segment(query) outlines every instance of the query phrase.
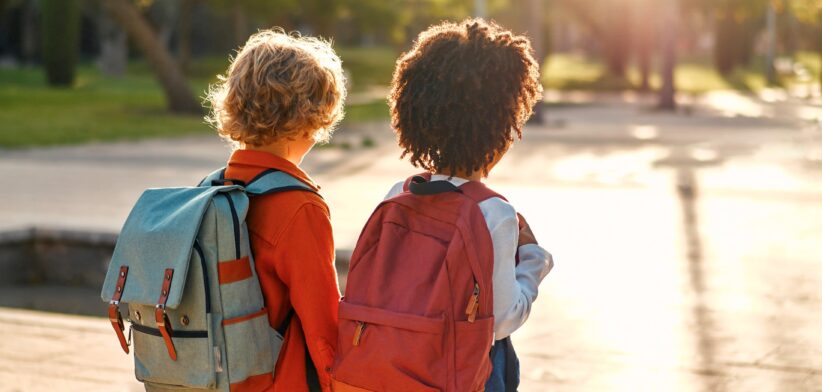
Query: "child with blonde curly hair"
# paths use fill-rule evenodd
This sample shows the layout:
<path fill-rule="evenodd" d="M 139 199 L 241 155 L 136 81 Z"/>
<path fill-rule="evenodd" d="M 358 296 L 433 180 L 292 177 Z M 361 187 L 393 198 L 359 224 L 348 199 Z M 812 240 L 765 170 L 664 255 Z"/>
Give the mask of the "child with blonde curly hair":
<path fill-rule="evenodd" d="M 287 325 L 284 341 L 273 377 L 250 378 L 235 388 L 239 391 L 281 390 L 286 391 L 330 390 L 329 371 L 333 360 L 337 338 L 337 308 L 340 297 L 334 261 L 334 247 L 328 207 L 317 192 L 319 188 L 299 166 L 303 158 L 318 141 L 326 141 L 343 115 L 343 101 L 346 94 L 341 62 L 328 42 L 315 38 L 286 33 L 281 30 L 266 30 L 253 34 L 232 60 L 227 72 L 208 92 L 211 111 L 207 119 L 222 137 L 237 147 L 228 161 L 224 178 L 248 184 L 261 174 L 279 170 L 299 181 L 313 192 L 295 190 L 251 197 L 247 221 L 255 268 L 265 300 L 270 326 Z"/>

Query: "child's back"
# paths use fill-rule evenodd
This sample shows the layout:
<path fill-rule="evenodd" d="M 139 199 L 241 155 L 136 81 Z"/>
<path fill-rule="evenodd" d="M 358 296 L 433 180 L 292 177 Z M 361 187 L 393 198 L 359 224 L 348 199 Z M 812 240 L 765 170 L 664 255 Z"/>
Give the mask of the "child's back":
<path fill-rule="evenodd" d="M 417 182 L 408 184 L 410 191 L 383 203 L 377 208 L 364 228 L 352 257 L 345 298 L 340 306 L 339 341 L 334 373 L 336 391 L 357 388 L 368 390 L 415 391 L 423 390 L 472 391 L 481 390 L 491 370 L 487 354 L 493 335 L 493 297 L 491 285 L 493 251 L 477 202 L 492 196 L 479 182 L 470 187 L 440 187 L 419 177 Z"/>
<path fill-rule="evenodd" d="M 479 307 L 480 315 L 494 316 L 493 328 L 488 328 L 487 345 L 477 352 L 465 357 L 454 355 L 455 373 L 448 377 L 460 379 L 461 371 L 474 372 L 477 364 L 489 364 L 493 360 L 495 368 L 487 383 L 466 385 L 452 383 L 427 385 L 445 390 L 481 390 L 494 391 L 515 388 L 516 378 L 513 351 L 500 360 L 501 348 L 511 344 L 498 344 L 491 350 L 492 337 L 504 340 L 527 319 L 540 282 L 551 269 L 551 256 L 537 244 L 527 224 L 503 198 L 484 187 L 480 182 L 508 150 L 515 137 L 519 137 L 524 123 L 541 94 L 538 67 L 527 39 L 481 20 L 469 20 L 458 24 L 446 23 L 432 27 L 420 34 L 413 48 L 398 61 L 389 99 L 393 126 L 399 137 L 399 144 L 414 165 L 425 169 L 430 181 L 420 180 L 419 192 L 404 192 L 411 184 L 398 183 L 390 192 L 384 205 L 401 204 L 412 210 L 441 209 L 444 216 L 469 211 L 453 209 L 454 193 L 472 194 L 465 190 L 483 187 L 485 196 L 475 200 L 474 209 L 478 217 L 472 220 L 473 247 L 488 250 L 479 268 L 488 273 L 475 293 L 482 292 L 486 301 L 491 293 L 491 306 L 485 309 L 472 298 L 466 299 L 458 295 L 462 287 L 451 293 L 454 309 L 465 310 L 464 314 L 446 312 L 446 322 L 452 314 L 454 324 L 475 322 L 470 310 Z M 353 258 L 348 284 L 349 290 L 358 290 L 360 285 L 372 286 L 371 280 L 382 281 L 388 293 L 404 276 L 371 275 L 368 282 L 360 281 L 354 263 L 359 256 L 365 257 L 370 244 L 361 238 Z M 342 346 L 349 332 L 354 333 L 356 343 L 367 337 L 361 327 L 348 332 L 341 323 L 340 345 L 334 369 L 340 369 L 349 353 Z M 378 372 L 356 379 L 368 390 L 396 390 Z M 391 233 L 396 222 L 379 216 L 382 227 L 372 227 L 372 220 L 363 232 L 376 231 Z M 424 303 L 432 294 L 426 285 L 407 293 Z M 399 246 L 403 253 L 401 260 L 423 254 L 424 250 Z M 436 258 L 418 257 L 418 269 L 433 268 Z M 411 351 L 405 361 L 416 365 L 427 360 Z M 446 257 L 446 269 L 467 268 L 468 261 L 460 264 Z M 346 292 L 346 301 L 361 300 L 356 294 L 351 300 Z M 462 346 L 457 332 L 456 351 Z M 438 190 L 429 196 L 423 188 Z M 451 191 L 452 196 L 442 196 L 437 193 Z M 388 244 L 398 243 L 389 236 Z M 505 377 L 505 367 L 512 376 Z M 372 219 L 380 214 L 381 206 Z"/>
<path fill-rule="evenodd" d="M 249 238 L 270 324 L 285 329 L 283 348 L 273 373 L 231 388 L 240 391 L 278 390 L 299 391 L 330 389 L 329 371 L 335 351 L 337 308 L 340 297 L 334 263 L 334 247 L 328 207 L 318 193 L 319 188 L 298 165 L 317 140 L 327 139 L 342 115 L 342 104 L 345 94 L 344 79 L 340 62 L 328 43 L 311 37 L 302 37 L 275 30 L 260 32 L 252 36 L 235 57 L 226 74 L 210 92 L 212 111 L 210 119 L 221 136 L 239 145 L 228 161 L 224 177 L 248 184 L 266 174 L 275 173 L 286 175 L 296 181 L 293 186 L 280 192 L 260 195 L 251 198 L 247 217 Z"/>
<path fill-rule="evenodd" d="M 491 362 L 495 367 L 485 391 L 505 391 L 506 381 L 512 382 L 510 375 L 506 375 L 505 367 L 514 367 L 518 375 L 518 368 L 515 355 L 511 346 L 509 336 L 527 320 L 533 302 L 537 296 L 539 284 L 550 271 L 553 265 L 553 260 L 548 252 L 529 238 L 520 241 L 520 232 L 518 215 L 514 207 L 500 196 L 494 196 L 481 201 L 478 205 L 489 233 L 493 251 L 493 271 L 492 275 L 494 330 L 494 348 L 491 355 Z M 470 180 L 438 174 L 433 174 L 430 181 L 447 181 L 458 187 L 468 184 Z M 398 182 L 387 194 L 386 199 L 393 197 L 403 192 L 403 182 Z M 509 368 L 508 373 L 513 370 Z"/>

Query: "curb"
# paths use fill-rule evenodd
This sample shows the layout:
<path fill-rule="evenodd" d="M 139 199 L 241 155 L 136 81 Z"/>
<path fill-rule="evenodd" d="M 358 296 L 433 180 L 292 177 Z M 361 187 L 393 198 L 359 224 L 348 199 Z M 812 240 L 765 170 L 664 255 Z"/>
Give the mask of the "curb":
<path fill-rule="evenodd" d="M 0 285 L 30 284 L 52 284 L 98 288 L 102 285 L 119 233 L 110 232 L 41 227 L 31 227 L 20 229 L 0 231 Z M 347 272 L 352 250 L 337 249 L 335 262 L 338 273 L 343 277 Z"/>

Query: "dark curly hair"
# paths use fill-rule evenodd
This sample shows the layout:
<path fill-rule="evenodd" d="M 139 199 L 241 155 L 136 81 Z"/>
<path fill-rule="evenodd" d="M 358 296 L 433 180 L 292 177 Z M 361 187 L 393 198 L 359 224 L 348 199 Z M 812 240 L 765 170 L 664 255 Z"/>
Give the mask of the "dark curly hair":
<path fill-rule="evenodd" d="M 542 88 L 539 82 L 539 69 L 529 41 L 526 36 L 516 35 L 493 22 L 488 22 L 482 19 L 468 19 L 458 23 L 445 22 L 430 27 L 419 35 L 411 50 L 401 56 L 394 71 L 389 101 L 393 127 L 398 135 L 403 158 L 410 155 L 411 163 L 426 170 L 454 175 L 461 170 L 470 173 L 482 170 L 487 176 L 487 167 L 498 154 L 504 153 L 516 137 L 521 138 L 522 127 L 533 111 L 533 106 L 541 98 Z"/>

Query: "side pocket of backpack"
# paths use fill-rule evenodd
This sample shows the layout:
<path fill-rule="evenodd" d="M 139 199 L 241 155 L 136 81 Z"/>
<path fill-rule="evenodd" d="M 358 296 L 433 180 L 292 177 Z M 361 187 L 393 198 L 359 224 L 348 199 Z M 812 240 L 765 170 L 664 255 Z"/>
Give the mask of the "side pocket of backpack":
<path fill-rule="evenodd" d="M 273 372 L 284 338 L 270 326 L 266 307 L 258 311 L 247 315 L 223 320 L 222 324 L 225 336 L 228 378 L 232 389 L 242 386 L 261 390 L 273 384 Z"/>

